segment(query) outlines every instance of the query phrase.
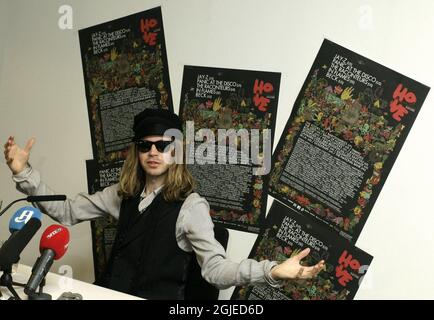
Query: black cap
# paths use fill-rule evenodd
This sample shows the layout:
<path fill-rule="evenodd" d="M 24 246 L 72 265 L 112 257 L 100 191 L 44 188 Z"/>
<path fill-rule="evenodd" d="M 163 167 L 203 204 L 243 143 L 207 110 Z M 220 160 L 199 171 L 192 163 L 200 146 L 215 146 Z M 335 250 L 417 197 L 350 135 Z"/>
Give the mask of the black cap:
<path fill-rule="evenodd" d="M 164 135 L 164 132 L 169 129 L 177 129 L 182 131 L 182 122 L 178 115 L 166 109 L 152 109 L 148 108 L 137 114 L 134 118 L 134 124 L 133 128 L 134 134 L 134 140 L 137 140 L 145 136 L 154 135 Z"/>

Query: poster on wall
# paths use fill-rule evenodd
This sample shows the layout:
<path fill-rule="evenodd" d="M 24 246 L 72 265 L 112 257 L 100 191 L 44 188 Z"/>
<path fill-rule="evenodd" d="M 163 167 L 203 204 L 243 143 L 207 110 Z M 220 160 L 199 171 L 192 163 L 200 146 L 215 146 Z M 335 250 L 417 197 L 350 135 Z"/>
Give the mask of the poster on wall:
<path fill-rule="evenodd" d="M 93 248 L 94 265 L 95 279 L 98 279 L 104 270 L 112 249 L 114 243 L 117 227 L 117 220 L 108 214 L 106 216 L 91 221 L 91 225 Z M 87 160 L 86 164 L 88 187 L 88 193 L 93 194 L 104 189 L 105 188 L 118 182 L 123 163 L 123 161 L 117 161 L 110 163 L 99 164 L 96 160 Z"/>
<path fill-rule="evenodd" d="M 296 100 L 289 119 L 273 154 L 272 169 L 270 173 L 270 195 L 299 212 L 315 218 L 346 239 L 355 243 L 382 188 L 404 142 L 429 91 L 428 87 L 422 84 L 332 42 L 325 39 Z"/>
<path fill-rule="evenodd" d="M 134 116 L 146 108 L 161 108 L 173 111 L 168 67 L 161 8 L 152 9 L 84 29 L 79 30 L 79 36 L 86 94 L 94 158 L 99 162 L 108 162 L 123 158 L 123 151 L 132 140 L 133 134 L 132 128 Z"/>
<path fill-rule="evenodd" d="M 268 285 L 240 286 L 235 288 L 232 299 L 237 300 L 352 300 L 356 293 L 372 261 L 373 257 L 343 239 L 327 228 L 318 224 L 316 220 L 301 214 L 277 201 L 274 201 L 267 216 L 265 224 L 254 245 L 249 257 L 258 261 L 266 259 L 281 262 L 299 253 L 307 247 L 311 250 L 308 256 L 301 261 L 303 265 L 313 265 L 324 259 L 326 267 L 315 278 L 306 280 L 292 280 L 284 281 L 282 288 L 275 288 Z"/>
<path fill-rule="evenodd" d="M 265 215 L 267 197 L 268 173 L 271 167 L 271 156 L 280 82 L 280 73 L 191 66 L 185 66 L 184 70 L 179 114 L 183 121 L 186 140 L 186 161 L 189 169 L 198 184 L 197 191 L 208 200 L 211 208 L 210 212 L 214 222 L 225 227 L 254 233 L 258 233 L 260 224 Z"/>

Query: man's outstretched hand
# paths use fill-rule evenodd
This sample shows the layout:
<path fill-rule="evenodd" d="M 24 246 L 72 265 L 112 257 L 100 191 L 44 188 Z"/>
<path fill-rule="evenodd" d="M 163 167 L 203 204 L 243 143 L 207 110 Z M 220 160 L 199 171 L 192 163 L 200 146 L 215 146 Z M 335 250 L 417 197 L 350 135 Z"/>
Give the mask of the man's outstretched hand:
<path fill-rule="evenodd" d="M 271 275 L 273 279 L 277 280 L 294 279 L 309 279 L 314 277 L 325 267 L 325 262 L 322 260 L 314 266 L 304 266 L 300 264 L 301 260 L 305 258 L 309 254 L 310 250 L 308 247 L 298 254 L 288 259 L 280 264 L 275 266 L 271 271 Z"/>
<path fill-rule="evenodd" d="M 13 174 L 17 174 L 26 168 L 29 158 L 32 147 L 35 142 L 35 137 L 28 140 L 24 148 L 21 148 L 16 144 L 13 136 L 10 136 L 4 146 L 4 153 L 6 162 Z"/>

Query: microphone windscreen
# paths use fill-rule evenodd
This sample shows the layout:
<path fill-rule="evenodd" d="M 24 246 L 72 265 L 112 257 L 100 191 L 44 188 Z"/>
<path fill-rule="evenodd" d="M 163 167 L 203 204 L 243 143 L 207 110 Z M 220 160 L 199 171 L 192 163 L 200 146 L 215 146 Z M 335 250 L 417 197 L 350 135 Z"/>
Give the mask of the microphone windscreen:
<path fill-rule="evenodd" d="M 12 233 L 22 229 L 25 224 L 32 218 L 35 218 L 41 221 L 42 215 L 39 209 L 35 208 L 31 206 L 27 206 L 21 208 L 15 212 L 13 216 L 11 218 L 9 224 L 9 231 Z"/>
<path fill-rule="evenodd" d="M 60 225 L 55 224 L 46 228 L 41 237 L 40 244 L 40 252 L 42 253 L 45 249 L 49 249 L 53 250 L 55 254 L 54 259 L 56 260 L 61 258 L 65 253 L 68 247 L 70 237 L 68 229 Z"/>

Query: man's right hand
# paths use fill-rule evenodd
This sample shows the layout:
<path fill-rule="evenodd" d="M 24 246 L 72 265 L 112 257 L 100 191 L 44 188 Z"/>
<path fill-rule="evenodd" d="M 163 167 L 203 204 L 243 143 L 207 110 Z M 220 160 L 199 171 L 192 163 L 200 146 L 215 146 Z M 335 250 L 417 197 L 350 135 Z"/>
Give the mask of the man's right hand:
<path fill-rule="evenodd" d="M 4 146 L 4 153 L 6 162 L 13 174 L 17 174 L 24 170 L 28 164 L 29 157 L 30 155 L 30 151 L 32 147 L 35 142 L 34 138 L 29 139 L 26 144 L 26 145 L 22 150 L 15 142 L 14 137 L 10 136 Z"/>

